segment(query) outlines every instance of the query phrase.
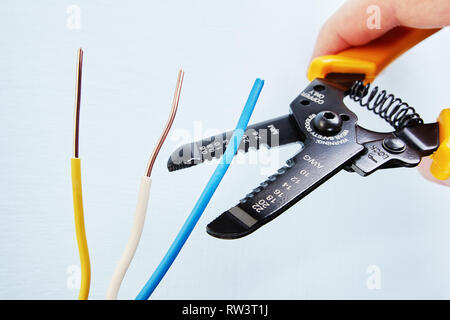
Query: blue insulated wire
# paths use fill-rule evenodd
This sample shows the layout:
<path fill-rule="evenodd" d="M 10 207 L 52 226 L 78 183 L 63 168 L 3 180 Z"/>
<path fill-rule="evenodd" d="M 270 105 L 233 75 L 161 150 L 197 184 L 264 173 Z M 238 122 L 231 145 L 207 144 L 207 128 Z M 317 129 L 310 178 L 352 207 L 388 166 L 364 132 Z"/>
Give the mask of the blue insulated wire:
<path fill-rule="evenodd" d="M 256 79 L 253 86 L 235 129 L 222 158 L 211 177 L 191 212 L 166 254 L 150 278 L 137 296 L 135 300 L 144 300 L 148 299 L 160 282 L 174 261 L 193 230 L 226 172 L 233 158 L 237 151 L 261 91 L 264 84 L 264 80 Z"/>

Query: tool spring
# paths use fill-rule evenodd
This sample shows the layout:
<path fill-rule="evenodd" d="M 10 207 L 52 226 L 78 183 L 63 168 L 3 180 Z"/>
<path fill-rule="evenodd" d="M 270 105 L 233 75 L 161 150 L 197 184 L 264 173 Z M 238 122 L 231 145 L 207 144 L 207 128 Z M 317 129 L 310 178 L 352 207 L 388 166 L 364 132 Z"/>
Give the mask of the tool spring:
<path fill-rule="evenodd" d="M 388 94 L 385 89 L 380 91 L 378 85 L 370 89 L 371 85 L 369 82 L 366 86 L 362 81 L 356 81 L 351 88 L 349 95 L 351 99 L 360 104 L 360 106 L 364 107 L 378 115 L 390 124 L 394 128 L 397 130 L 401 129 L 407 126 L 424 123 L 422 119 L 412 106 L 398 98 L 397 98 L 392 94 Z"/>

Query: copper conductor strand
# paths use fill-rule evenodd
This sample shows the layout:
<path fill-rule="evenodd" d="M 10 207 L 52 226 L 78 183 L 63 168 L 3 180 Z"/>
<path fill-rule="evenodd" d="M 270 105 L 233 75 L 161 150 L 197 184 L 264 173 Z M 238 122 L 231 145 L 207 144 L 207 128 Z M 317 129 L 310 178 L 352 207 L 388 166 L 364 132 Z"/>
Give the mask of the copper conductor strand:
<path fill-rule="evenodd" d="M 82 48 L 79 48 L 78 51 L 77 67 L 76 78 L 75 101 L 74 114 L 74 130 L 73 153 L 73 157 L 78 159 L 79 155 L 79 129 L 80 111 L 81 93 L 82 71 L 83 56 L 83 52 Z"/>
<path fill-rule="evenodd" d="M 178 75 L 176 86 L 171 109 L 170 114 L 164 129 L 150 157 L 146 170 L 146 176 L 150 177 L 154 163 L 159 152 L 169 132 L 175 118 L 179 102 L 181 91 L 184 75 L 184 71 L 180 68 Z"/>

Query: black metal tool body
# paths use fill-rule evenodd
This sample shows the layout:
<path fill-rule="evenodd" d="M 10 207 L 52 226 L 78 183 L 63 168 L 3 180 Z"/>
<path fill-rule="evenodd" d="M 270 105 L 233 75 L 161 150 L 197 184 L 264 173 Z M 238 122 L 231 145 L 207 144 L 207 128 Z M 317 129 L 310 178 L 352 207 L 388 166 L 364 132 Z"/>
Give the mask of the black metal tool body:
<path fill-rule="evenodd" d="M 309 84 L 291 104 L 289 115 L 248 126 L 239 149 L 246 152 L 252 147 L 257 149 L 264 144 L 271 148 L 295 142 L 303 143 L 303 148 L 299 153 L 287 161 L 284 166 L 248 194 L 235 206 L 224 212 L 207 226 L 207 232 L 213 236 L 225 239 L 233 239 L 247 235 L 278 216 L 342 169 L 356 172 L 363 176 L 367 176 L 378 169 L 398 167 L 412 167 L 418 165 L 421 158 L 434 152 L 439 145 L 438 123 L 424 124 L 412 108 L 403 103 L 394 103 L 394 96 L 391 100 L 377 96 L 375 108 L 362 103 L 362 98 L 368 96 L 366 103 L 373 97 L 368 95 L 368 87 L 356 82 L 351 89 L 346 85 L 323 79 L 316 79 Z M 232 132 L 227 132 L 222 134 L 180 147 L 172 155 L 168 162 L 168 167 L 170 171 L 186 168 L 214 158 L 219 158 L 224 152 Z M 357 123 L 358 118 L 343 102 L 344 97 L 349 94 L 361 103 L 390 122 L 398 130 L 386 133 L 375 132 L 360 127 Z"/>

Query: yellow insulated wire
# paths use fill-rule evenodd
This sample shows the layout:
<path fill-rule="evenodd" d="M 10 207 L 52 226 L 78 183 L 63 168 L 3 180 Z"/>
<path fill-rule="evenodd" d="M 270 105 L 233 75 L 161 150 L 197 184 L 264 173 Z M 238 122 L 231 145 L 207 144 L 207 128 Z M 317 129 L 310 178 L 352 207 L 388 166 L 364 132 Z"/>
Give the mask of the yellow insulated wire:
<path fill-rule="evenodd" d="M 71 158 L 71 166 L 72 184 L 73 200 L 75 224 L 76 235 L 81 265 L 81 283 L 78 300 L 87 300 L 88 298 L 90 286 L 90 262 L 87 242 L 85 228 L 82 193 L 81 170 L 81 162 L 79 158 Z"/>
<path fill-rule="evenodd" d="M 89 295 L 90 283 L 90 262 L 85 228 L 82 193 L 81 170 L 81 162 L 78 156 L 79 154 L 79 124 L 80 112 L 81 90 L 83 52 L 81 48 L 78 51 L 76 91 L 76 96 L 74 116 L 74 131 L 73 156 L 71 159 L 71 171 L 72 183 L 73 201 L 76 236 L 80 259 L 81 269 L 81 283 L 78 300 L 87 300 Z"/>

